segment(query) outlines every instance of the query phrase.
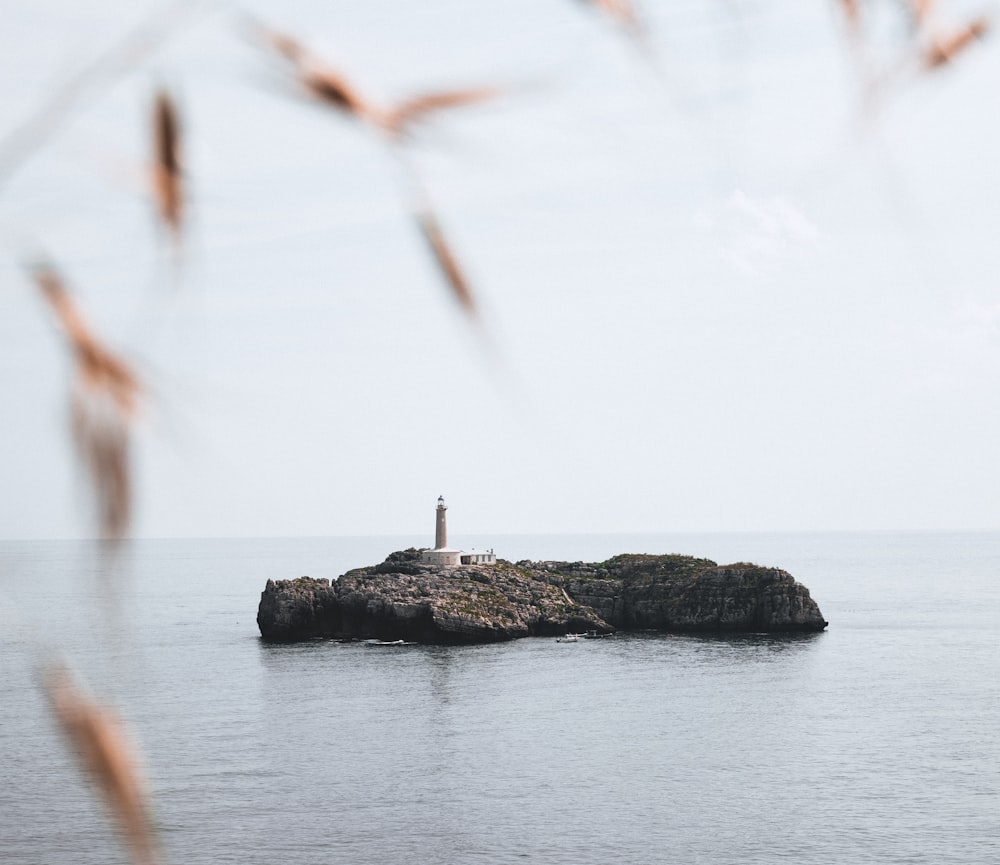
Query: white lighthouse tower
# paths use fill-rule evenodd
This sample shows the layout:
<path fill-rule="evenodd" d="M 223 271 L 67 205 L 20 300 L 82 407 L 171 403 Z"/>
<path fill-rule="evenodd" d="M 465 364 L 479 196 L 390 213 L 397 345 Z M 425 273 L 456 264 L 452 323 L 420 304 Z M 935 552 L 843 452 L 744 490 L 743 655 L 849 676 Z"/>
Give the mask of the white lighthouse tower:
<path fill-rule="evenodd" d="M 446 515 L 447 507 L 444 501 L 443 496 L 439 496 L 437 504 L 436 513 L 435 549 L 443 549 L 447 548 L 447 528 Z"/>
<path fill-rule="evenodd" d="M 462 555 L 461 550 L 449 548 L 447 544 L 447 529 L 446 514 L 447 508 L 443 496 L 439 496 L 436 509 L 435 546 L 433 550 L 424 550 L 421 555 L 421 560 L 430 563 L 440 565 L 460 565 Z"/>

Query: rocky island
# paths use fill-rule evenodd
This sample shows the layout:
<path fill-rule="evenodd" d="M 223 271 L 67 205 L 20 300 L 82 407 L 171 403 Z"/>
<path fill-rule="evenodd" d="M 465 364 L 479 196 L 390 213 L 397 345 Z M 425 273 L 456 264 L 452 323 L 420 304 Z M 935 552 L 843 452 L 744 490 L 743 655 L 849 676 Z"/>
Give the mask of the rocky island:
<path fill-rule="evenodd" d="M 681 555 L 619 555 L 599 563 L 497 560 L 489 564 L 438 564 L 427 561 L 426 551 L 411 549 L 390 554 L 382 564 L 351 570 L 333 582 L 323 579 L 268 580 L 260 601 L 257 620 L 263 639 L 287 642 L 316 638 L 400 640 L 441 644 L 470 644 L 502 641 L 531 636 L 557 636 L 572 632 L 612 633 L 618 630 L 653 630 L 682 633 L 778 632 L 817 632 L 828 626 L 808 589 L 783 570 L 744 563 L 721 566 L 710 560 Z"/>

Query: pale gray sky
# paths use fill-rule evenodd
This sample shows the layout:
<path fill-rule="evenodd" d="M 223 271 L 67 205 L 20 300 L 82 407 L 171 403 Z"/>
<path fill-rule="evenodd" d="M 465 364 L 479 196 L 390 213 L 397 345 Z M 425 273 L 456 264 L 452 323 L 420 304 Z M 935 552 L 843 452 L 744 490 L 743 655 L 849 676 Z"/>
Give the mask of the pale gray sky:
<path fill-rule="evenodd" d="M 136 438 L 139 497 L 134 533 L 151 536 L 332 535 L 429 532 L 437 495 L 446 494 L 453 533 L 1000 528 L 1000 461 L 995 444 L 1000 416 L 1000 243 L 1000 116 L 995 109 L 1000 47 L 987 40 L 932 77 L 900 73 L 874 117 L 862 122 L 856 66 L 830 0 L 644 2 L 655 64 L 576 0 L 371 0 L 352 3 L 296 2 L 239 6 L 300 37 L 374 96 L 389 100 L 440 86 L 502 84 L 510 93 L 491 104 L 445 114 L 423 127 L 410 148 L 479 299 L 501 362 L 493 367 L 444 287 L 404 208 L 395 163 L 372 133 L 296 97 L 277 64 L 240 37 L 228 3 L 191 18 L 158 53 L 88 98 L 0 191 L 0 386 L 5 405 L 0 467 L 0 537 L 59 537 L 93 533 L 66 432 L 67 360 L 49 316 L 16 262 L 37 243 L 61 265 L 96 328 L 137 362 L 153 396 Z M 0 139 L 24 121 L 45 97 L 156 5 L 37 0 L 14 3 L 0 32 Z M 184 111 L 193 217 L 182 284 L 177 292 L 143 185 L 147 102 L 159 82 L 174 88 Z M 885 0 L 881 57 L 897 45 Z M 961 22 L 972 4 L 941 2 L 945 19 Z"/>

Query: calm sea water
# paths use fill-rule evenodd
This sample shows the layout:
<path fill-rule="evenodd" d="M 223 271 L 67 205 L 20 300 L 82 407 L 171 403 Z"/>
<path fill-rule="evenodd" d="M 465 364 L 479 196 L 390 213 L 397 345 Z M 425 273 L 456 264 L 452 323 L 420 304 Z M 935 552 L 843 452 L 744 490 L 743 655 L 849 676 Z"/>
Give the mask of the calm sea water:
<path fill-rule="evenodd" d="M 0 861 L 14 863 L 113 863 L 125 861 L 100 806 L 84 785 L 46 710 L 32 667 L 43 647 L 62 652 L 92 687 L 126 715 L 144 751 L 159 824 L 172 863 L 200 863 L 568 863 L 976 863 L 1000 863 L 1000 534 L 736 534 L 496 538 L 503 557 L 599 560 L 618 552 L 687 552 L 724 562 L 746 560 L 785 567 L 810 588 L 831 625 L 826 633 L 806 638 L 706 639 L 645 634 L 568 645 L 541 638 L 485 647 L 376 649 L 326 642 L 277 647 L 261 643 L 254 621 L 259 594 L 267 577 L 334 576 L 422 538 L 368 538 L 142 541 L 131 544 L 117 577 L 103 579 L 93 545 L 74 542 L 0 542 L 0 607 L 5 625 L 0 648 Z"/>

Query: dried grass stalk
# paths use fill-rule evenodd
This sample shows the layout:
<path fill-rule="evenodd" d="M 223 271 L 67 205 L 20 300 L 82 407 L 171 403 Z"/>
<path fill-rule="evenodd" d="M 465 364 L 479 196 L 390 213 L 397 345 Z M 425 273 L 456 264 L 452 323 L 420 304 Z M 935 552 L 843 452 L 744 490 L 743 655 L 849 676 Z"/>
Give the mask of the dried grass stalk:
<path fill-rule="evenodd" d="M 298 81 L 308 94 L 325 104 L 355 118 L 369 122 L 394 136 L 402 135 L 409 126 L 435 111 L 481 102 L 495 97 L 499 91 L 493 88 L 469 88 L 423 94 L 404 100 L 392 108 L 384 108 L 365 96 L 344 76 L 313 55 L 295 37 L 258 25 L 257 29 L 262 33 L 264 41 L 276 52 L 292 64 Z"/>
<path fill-rule="evenodd" d="M 458 264 L 457 260 L 446 241 L 436 218 L 428 209 L 415 214 L 418 226 L 433 254 L 439 268 L 446 280 L 453 295 L 465 312 L 470 316 L 477 317 L 477 307 L 468 282 Z"/>
<path fill-rule="evenodd" d="M 156 865 L 160 858 L 158 845 L 150 816 L 149 799 L 133 748 L 118 717 L 108 708 L 100 705 L 76 686 L 68 670 L 63 665 L 54 665 L 45 672 L 44 685 L 57 721 L 76 753 L 91 782 L 99 789 L 115 819 L 136 865 Z"/>
<path fill-rule="evenodd" d="M 336 109 L 360 119 L 381 120 L 382 113 L 380 109 L 364 97 L 343 75 L 326 65 L 310 52 L 300 41 L 289 35 L 255 23 L 255 28 L 261 35 L 265 43 L 293 65 L 296 76 L 300 84 L 311 96 Z"/>
<path fill-rule="evenodd" d="M 904 0 L 909 9 L 915 25 L 921 31 L 929 25 L 935 4 L 935 0 Z"/>
<path fill-rule="evenodd" d="M 31 118 L 0 141 L 0 186 L 15 171 L 50 137 L 65 124 L 79 105 L 100 88 L 107 88 L 118 78 L 133 71 L 143 59 L 153 52 L 174 33 L 185 17 L 197 11 L 201 4 L 194 2 L 169 2 L 159 8 L 155 14 L 143 20 L 107 51 L 95 59 L 41 102 L 40 108 Z"/>
<path fill-rule="evenodd" d="M 308 57 L 308 53 L 302 43 L 289 35 L 276 31 L 255 23 L 254 28 L 273 49 L 288 60 L 296 64 L 303 64 Z"/>
<path fill-rule="evenodd" d="M 588 0 L 612 18 L 634 38 L 641 41 L 646 38 L 636 9 L 631 0 Z"/>
<path fill-rule="evenodd" d="M 985 36 L 990 27 L 990 21 L 985 17 L 980 17 L 973 20 L 964 26 L 944 36 L 933 37 L 923 54 L 922 60 L 924 68 L 928 70 L 936 69 L 949 63 L 960 53 L 967 48 L 974 42 Z"/>
<path fill-rule="evenodd" d="M 160 89 L 154 98 L 152 131 L 153 143 L 153 190 L 161 217 L 176 239 L 180 236 L 183 212 L 183 196 L 180 151 L 180 126 L 178 113 L 174 102 L 166 91 Z"/>
<path fill-rule="evenodd" d="M 858 0 L 838 0 L 838 4 L 844 17 L 853 39 L 859 37 L 861 26 L 861 12 Z"/>
<path fill-rule="evenodd" d="M 254 28 L 270 48 L 291 64 L 299 82 L 310 95 L 333 108 L 355 118 L 371 123 L 377 130 L 388 134 L 393 145 L 416 122 L 435 112 L 481 102 L 496 97 L 498 89 L 485 87 L 449 90 L 422 94 L 402 101 L 388 110 L 367 99 L 345 78 L 314 56 L 295 38 L 252 21 Z M 420 201 L 413 209 L 416 221 L 453 295 L 467 314 L 476 317 L 477 309 L 470 287 L 431 210 Z M 413 174 L 415 187 L 419 190 L 420 185 L 412 168 L 403 160 L 409 173 Z M 417 192 L 417 200 L 425 199 L 423 192 Z M 401 160 L 400 150 L 393 148 Z"/>
<path fill-rule="evenodd" d="M 300 69 L 300 82 L 311 95 L 330 106 L 361 119 L 378 117 L 382 114 L 377 107 L 363 98 L 357 89 L 350 85 L 346 79 L 338 73 L 328 68 Z"/>
<path fill-rule="evenodd" d="M 429 93 L 416 96 L 402 101 L 385 114 L 384 127 L 394 135 L 402 135 L 410 125 L 421 120 L 428 114 L 438 111 L 483 102 L 497 97 L 500 93 L 498 88 L 482 87 Z"/>
<path fill-rule="evenodd" d="M 129 430 L 137 413 L 141 390 L 139 380 L 128 364 L 104 346 L 89 330 L 56 271 L 50 265 L 39 265 L 32 270 L 36 284 L 58 319 L 74 358 L 75 372 L 71 410 L 73 439 L 88 471 L 97 501 L 100 526 L 104 535 L 113 538 L 122 538 L 128 526 L 131 512 L 131 479 L 129 455 Z"/>
<path fill-rule="evenodd" d="M 108 402 L 103 392 L 82 392 L 78 389 L 74 393 L 71 412 L 73 437 L 80 455 L 87 467 L 95 493 L 101 530 L 105 536 L 116 539 L 123 537 L 128 528 L 132 509 L 132 491 L 129 429 L 122 422 L 115 405 Z"/>

